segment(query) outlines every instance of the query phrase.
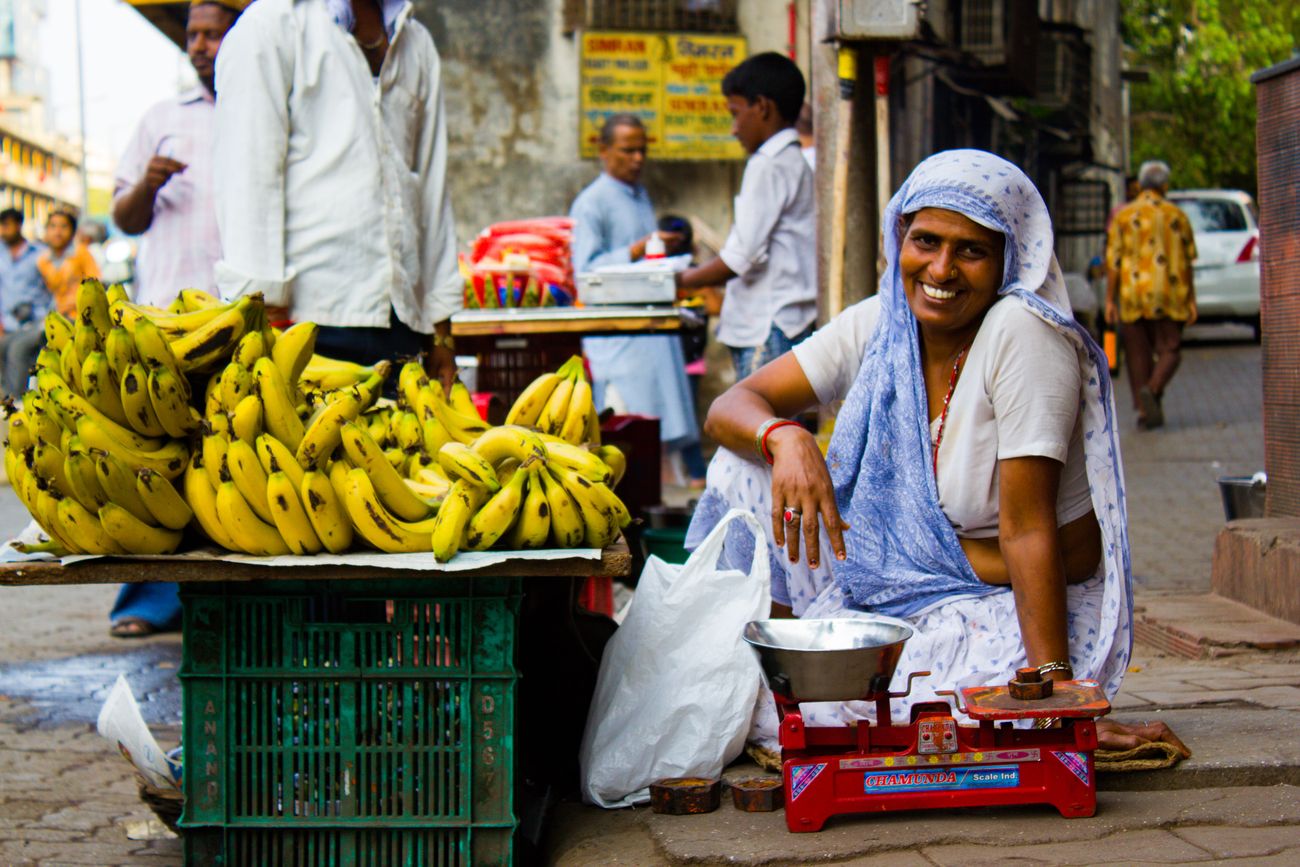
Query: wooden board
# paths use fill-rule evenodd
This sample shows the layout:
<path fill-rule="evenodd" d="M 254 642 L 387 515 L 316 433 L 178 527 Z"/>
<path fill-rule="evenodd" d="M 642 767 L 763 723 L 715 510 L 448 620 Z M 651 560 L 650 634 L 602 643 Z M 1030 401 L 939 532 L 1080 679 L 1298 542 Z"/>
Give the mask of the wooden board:
<path fill-rule="evenodd" d="M 453 336 L 458 337 L 565 333 L 595 334 L 648 333 L 680 330 L 682 326 L 681 311 L 675 308 L 642 308 L 635 310 L 619 307 L 608 308 L 589 307 L 585 308 L 557 308 L 463 311 L 453 315 L 451 326 Z"/>
<path fill-rule="evenodd" d="M 221 561 L 137 560 L 126 558 L 102 558 L 64 566 L 53 562 L 12 563 L 0 565 L 0 585 L 19 586 L 69 584 L 108 584 L 150 582 L 205 582 L 269 580 L 404 579 L 436 580 L 443 575 L 478 577 L 561 578 L 580 577 L 622 577 L 631 572 L 631 555 L 624 540 L 604 549 L 599 563 L 579 558 L 546 561 L 534 560 L 511 561 L 487 568 L 449 573 L 412 570 L 329 565 L 277 568 Z"/>

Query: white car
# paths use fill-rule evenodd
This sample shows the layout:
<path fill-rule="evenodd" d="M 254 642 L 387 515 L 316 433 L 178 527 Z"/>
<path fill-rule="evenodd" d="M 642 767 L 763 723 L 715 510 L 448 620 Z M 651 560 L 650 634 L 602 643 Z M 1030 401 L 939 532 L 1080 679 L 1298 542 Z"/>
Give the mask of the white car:
<path fill-rule="evenodd" d="M 1256 206 L 1249 194 L 1235 190 L 1181 190 L 1169 192 L 1167 197 L 1188 215 L 1193 230 L 1198 256 L 1194 263 L 1194 283 L 1199 318 L 1203 321 L 1239 321 L 1251 326 L 1259 339 L 1260 307 L 1259 232 Z"/>

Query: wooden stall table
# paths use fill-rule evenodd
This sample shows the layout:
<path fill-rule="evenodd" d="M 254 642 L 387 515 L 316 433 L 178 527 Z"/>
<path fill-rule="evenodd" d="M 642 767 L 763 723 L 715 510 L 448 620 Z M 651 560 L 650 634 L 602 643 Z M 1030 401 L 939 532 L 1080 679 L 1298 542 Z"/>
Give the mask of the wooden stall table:
<path fill-rule="evenodd" d="M 181 821 L 187 864 L 293 863 L 308 867 L 355 863 L 380 850 L 402 863 L 511 863 L 532 844 L 518 821 L 549 788 L 569 789 L 576 780 L 577 751 L 603 645 L 614 629 L 612 620 L 574 611 L 578 587 L 590 576 L 625 577 L 632 563 L 622 540 L 594 557 L 562 556 L 553 560 L 506 559 L 489 566 L 452 572 L 401 568 L 413 555 L 374 555 L 368 564 L 271 566 L 201 557 L 183 559 L 103 557 L 70 562 L 29 561 L 0 564 L 0 585 L 17 586 L 165 581 L 182 584 L 182 686 L 185 811 Z"/>

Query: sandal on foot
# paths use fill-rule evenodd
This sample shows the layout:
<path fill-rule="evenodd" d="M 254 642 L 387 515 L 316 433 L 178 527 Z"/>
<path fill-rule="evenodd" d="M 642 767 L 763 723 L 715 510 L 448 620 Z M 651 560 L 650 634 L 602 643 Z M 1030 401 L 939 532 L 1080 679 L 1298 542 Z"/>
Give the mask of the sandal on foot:
<path fill-rule="evenodd" d="M 114 622 L 110 627 L 109 633 L 111 637 L 128 639 L 145 637 L 154 634 L 159 631 L 154 625 L 143 619 L 134 617 L 127 617 Z"/>

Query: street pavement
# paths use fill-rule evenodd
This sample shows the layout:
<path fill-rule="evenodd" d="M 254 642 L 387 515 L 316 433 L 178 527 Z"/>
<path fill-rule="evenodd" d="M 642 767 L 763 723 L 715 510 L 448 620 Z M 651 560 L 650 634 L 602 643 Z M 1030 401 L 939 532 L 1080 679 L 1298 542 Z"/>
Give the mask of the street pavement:
<path fill-rule="evenodd" d="M 1300 864 L 1300 745 L 1294 743 L 1300 698 L 1300 653 L 1244 653 L 1200 662 L 1173 658 L 1139 645 L 1132 672 L 1115 704 L 1117 717 L 1131 721 L 1167 719 L 1196 754 L 1174 770 L 1102 777 L 1097 818 L 1066 821 L 1045 807 L 922 813 L 834 821 L 820 834 L 786 834 L 782 814 L 743 814 L 726 804 L 712 815 L 681 818 L 655 815 L 646 810 L 603 811 L 574 804 L 561 805 L 550 827 L 552 862 L 567 865 L 712 863 L 777 864 L 1187 863 Z M 98 707 L 119 671 L 127 673 L 147 718 L 165 749 L 179 742 L 179 641 L 174 635 L 122 643 L 106 636 L 107 616 L 116 588 L 103 586 L 0 588 L 0 865 L 170 865 L 183 863 L 180 840 L 164 836 L 138 797 L 129 767 L 93 730 Z M 1212 543 L 1224 520 L 1216 484 L 1219 474 L 1250 474 L 1263 467 L 1258 348 L 1224 329 L 1201 333 L 1226 339 L 1192 343 L 1165 402 L 1168 425 L 1161 431 L 1136 432 L 1126 386 L 1116 383 L 1123 434 L 1135 577 L 1139 599 L 1209 591 Z M 0 488 L 0 534 L 12 537 L 27 521 L 9 488 Z"/>

